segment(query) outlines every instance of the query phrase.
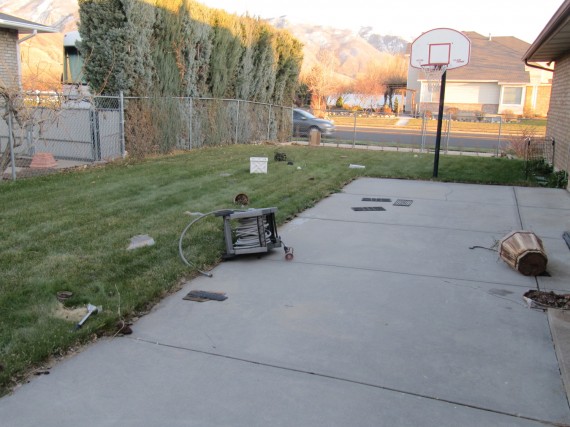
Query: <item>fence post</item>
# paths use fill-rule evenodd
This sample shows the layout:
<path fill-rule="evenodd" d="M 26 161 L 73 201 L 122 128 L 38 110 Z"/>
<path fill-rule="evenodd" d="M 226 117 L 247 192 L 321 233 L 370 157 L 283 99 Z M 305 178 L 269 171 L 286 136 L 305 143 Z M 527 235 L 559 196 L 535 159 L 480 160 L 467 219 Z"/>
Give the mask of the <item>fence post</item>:
<path fill-rule="evenodd" d="M 237 103 L 236 119 L 235 136 L 235 144 L 239 143 L 238 142 L 238 135 L 239 119 L 240 101 L 238 98 Z"/>
<path fill-rule="evenodd" d="M 8 131 L 9 137 L 10 153 L 12 173 L 12 180 L 16 182 L 16 170 L 14 150 L 13 130 L 12 113 L 10 109 L 10 105 L 8 102 Z"/>
<path fill-rule="evenodd" d="M 269 104 L 268 124 L 267 127 L 267 140 L 268 142 L 271 140 L 270 135 L 271 117 L 272 109 L 272 104 Z"/>
<path fill-rule="evenodd" d="M 353 147 L 351 148 L 355 148 L 355 143 L 356 129 L 356 125 L 357 113 L 358 112 L 354 111 L 353 132 Z"/>
<path fill-rule="evenodd" d="M 425 149 L 426 135 L 427 124 L 426 120 L 426 116 L 425 111 L 422 116 L 422 121 L 421 138 L 421 142 L 420 149 L 422 153 L 423 153 Z"/>
<path fill-rule="evenodd" d="M 497 142 L 497 157 L 499 157 L 499 155 L 501 152 L 501 131 L 503 128 L 503 116 L 499 116 L 499 136 Z"/>
<path fill-rule="evenodd" d="M 90 123 L 90 128 L 92 148 L 92 161 L 101 161 L 101 151 L 99 129 L 99 124 L 98 109 L 91 107 L 89 111 Z"/>
<path fill-rule="evenodd" d="M 528 179 L 529 173 L 529 167 L 530 153 L 531 137 L 527 138 L 525 142 L 526 147 L 525 154 L 525 179 Z"/>
<path fill-rule="evenodd" d="M 189 100 L 189 147 L 190 151 L 192 149 L 193 135 L 192 116 L 193 118 L 193 98 L 190 97 Z"/>
<path fill-rule="evenodd" d="M 119 91 L 119 103 L 120 125 L 120 137 L 121 155 L 124 159 L 126 155 L 125 134 L 125 130 L 124 107 L 124 100 L 123 91 Z"/>

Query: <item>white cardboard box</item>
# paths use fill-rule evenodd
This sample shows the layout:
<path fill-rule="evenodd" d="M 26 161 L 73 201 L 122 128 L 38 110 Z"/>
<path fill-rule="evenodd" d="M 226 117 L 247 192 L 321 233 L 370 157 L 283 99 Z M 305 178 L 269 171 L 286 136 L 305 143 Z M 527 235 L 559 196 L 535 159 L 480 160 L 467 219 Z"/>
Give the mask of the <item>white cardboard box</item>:
<path fill-rule="evenodd" d="M 268 158 L 266 157 L 250 157 L 250 173 L 267 173 L 267 168 Z"/>

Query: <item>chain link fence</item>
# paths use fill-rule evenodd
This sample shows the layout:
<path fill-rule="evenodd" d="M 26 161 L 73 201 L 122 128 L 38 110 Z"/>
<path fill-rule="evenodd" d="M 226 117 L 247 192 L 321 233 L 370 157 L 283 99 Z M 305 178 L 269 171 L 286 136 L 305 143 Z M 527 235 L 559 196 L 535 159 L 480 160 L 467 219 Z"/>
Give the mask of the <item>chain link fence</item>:
<path fill-rule="evenodd" d="M 525 142 L 525 174 L 526 178 L 532 175 L 544 179 L 543 175 L 552 174 L 555 154 L 555 142 L 554 138 L 527 138 Z"/>
<path fill-rule="evenodd" d="M 421 115 L 397 114 L 388 109 L 351 111 L 340 109 L 329 109 L 325 110 L 309 110 L 314 116 L 334 122 L 335 130 L 331 135 L 324 135 L 320 143 L 343 147 L 398 151 L 430 152 L 434 150 L 438 118 L 437 114 L 425 113 Z M 442 119 L 441 150 L 449 154 L 501 156 L 510 155 L 524 159 L 524 150 L 519 150 L 519 145 L 530 136 L 535 137 L 544 137 L 546 126 L 546 119 L 536 119 L 514 118 L 509 115 L 492 114 L 477 112 L 454 112 L 446 112 Z"/>
<path fill-rule="evenodd" d="M 207 146 L 256 143 L 268 141 L 283 142 L 290 140 L 292 133 L 292 108 L 233 99 L 191 98 L 136 98 L 117 96 L 78 97 L 74 99 L 64 98 L 55 93 L 45 94 L 19 94 L 10 99 L 0 98 L 0 170 L 5 180 L 50 173 L 58 169 L 75 167 L 87 164 L 110 161 L 130 155 L 136 157 L 169 152 L 175 149 L 187 150 Z"/>

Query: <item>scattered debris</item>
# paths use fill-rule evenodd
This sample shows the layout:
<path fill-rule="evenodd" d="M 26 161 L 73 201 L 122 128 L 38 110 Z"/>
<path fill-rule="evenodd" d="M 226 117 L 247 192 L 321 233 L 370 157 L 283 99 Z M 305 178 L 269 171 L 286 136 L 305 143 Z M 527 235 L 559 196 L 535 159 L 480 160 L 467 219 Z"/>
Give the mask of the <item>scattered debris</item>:
<path fill-rule="evenodd" d="M 244 193 L 238 193 L 234 198 L 234 202 L 235 204 L 244 206 L 249 204 L 249 200 L 248 196 Z"/>
<path fill-rule="evenodd" d="M 284 246 L 285 255 L 285 259 L 289 261 L 293 259 L 294 257 L 294 248 L 290 247 Z"/>
<path fill-rule="evenodd" d="M 556 294 L 552 291 L 548 292 L 535 290 L 530 290 L 523 295 L 523 298 L 529 307 L 530 308 L 539 308 L 541 309 L 554 308 L 566 310 L 570 309 L 570 294 L 564 294 L 560 295 Z"/>
<path fill-rule="evenodd" d="M 117 330 L 116 334 L 129 335 L 133 332 L 130 326 L 133 324 L 129 323 L 128 323 L 123 320 L 119 320 L 116 325 L 117 329 Z"/>
<path fill-rule="evenodd" d="M 91 315 L 94 315 L 101 311 L 102 311 L 102 307 L 98 307 L 88 303 L 87 308 L 87 314 L 76 324 L 75 328 L 76 330 L 80 329 L 87 320 Z"/>
<path fill-rule="evenodd" d="M 52 314 L 54 317 L 75 323 L 79 322 L 83 318 L 85 314 L 85 307 L 77 308 L 69 308 L 64 306 L 63 303 L 58 301 L 55 310 Z"/>
<path fill-rule="evenodd" d="M 541 239 L 532 232 L 526 231 L 515 231 L 510 233 L 501 239 L 499 247 L 499 256 L 510 266 L 524 275 L 529 276 L 536 276 L 546 271 L 547 259 Z"/>
<path fill-rule="evenodd" d="M 398 199 L 394 202 L 393 206 L 399 206 L 410 207 L 413 202 L 413 200 L 403 199 Z"/>
<path fill-rule="evenodd" d="M 352 164 L 351 165 L 350 163 L 349 168 L 354 169 L 364 169 L 365 167 L 364 165 Z"/>
<path fill-rule="evenodd" d="M 220 176 L 223 177 L 229 177 L 233 175 L 230 173 L 220 173 Z"/>
<path fill-rule="evenodd" d="M 33 374 L 37 376 L 44 375 L 49 375 L 50 373 L 50 371 L 48 370 L 37 370 L 36 372 L 35 370 Z"/>
<path fill-rule="evenodd" d="M 286 153 L 280 152 L 275 152 L 274 156 L 274 160 L 277 161 L 285 161 L 287 160 L 287 156 Z"/>
<path fill-rule="evenodd" d="M 469 247 L 470 250 L 475 249 L 484 249 L 495 252 L 499 252 L 498 251 L 496 248 L 492 247 L 488 247 L 477 245 Z"/>
<path fill-rule="evenodd" d="M 267 174 L 268 170 L 267 169 L 268 158 L 266 157 L 250 157 L 250 174 L 258 173 L 262 173 Z"/>
<path fill-rule="evenodd" d="M 290 161 L 289 162 L 288 160 L 287 165 L 294 165 L 294 162 Z"/>
<path fill-rule="evenodd" d="M 153 238 L 147 235 L 138 235 L 133 237 L 132 236 L 130 244 L 127 249 L 127 250 L 131 250 L 143 247 L 150 246 L 154 246 L 155 242 Z"/>
<path fill-rule="evenodd" d="M 219 301 L 223 301 L 227 299 L 226 293 L 221 292 L 213 292 L 198 290 L 193 290 L 188 293 L 183 299 L 188 300 L 199 302 L 203 302 L 211 300 Z"/>
<path fill-rule="evenodd" d="M 73 296 L 73 293 L 69 291 L 58 291 L 56 295 L 57 300 L 63 303 L 65 301 Z"/>

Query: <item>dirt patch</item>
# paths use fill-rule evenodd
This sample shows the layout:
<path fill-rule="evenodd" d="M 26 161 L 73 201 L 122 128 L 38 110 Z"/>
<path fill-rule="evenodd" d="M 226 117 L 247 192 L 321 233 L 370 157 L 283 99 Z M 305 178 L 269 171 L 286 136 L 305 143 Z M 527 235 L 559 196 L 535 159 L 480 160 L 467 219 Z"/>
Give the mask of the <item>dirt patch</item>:
<path fill-rule="evenodd" d="M 559 295 L 552 292 L 547 292 L 534 290 L 530 290 L 524 294 L 525 299 L 529 301 L 532 308 L 553 308 L 564 309 L 566 310 L 570 309 L 570 294 L 563 294 Z"/>
<path fill-rule="evenodd" d="M 60 302 L 58 302 L 55 310 L 53 314 L 55 317 L 66 320 L 71 321 L 75 323 L 79 322 L 87 313 L 86 307 L 75 308 L 71 309 L 66 307 Z"/>

